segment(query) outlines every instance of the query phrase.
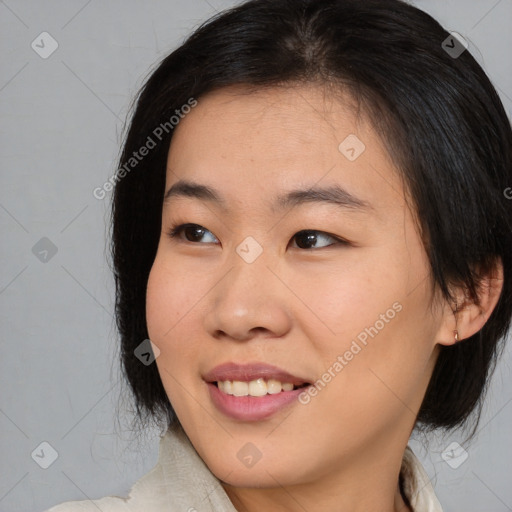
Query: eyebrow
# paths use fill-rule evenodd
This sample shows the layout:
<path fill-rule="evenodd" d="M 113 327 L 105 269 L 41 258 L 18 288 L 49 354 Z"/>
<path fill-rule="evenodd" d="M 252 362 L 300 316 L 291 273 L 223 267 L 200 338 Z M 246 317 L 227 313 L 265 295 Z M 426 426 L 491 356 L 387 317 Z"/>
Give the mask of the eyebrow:
<path fill-rule="evenodd" d="M 346 210 L 363 211 L 373 210 L 371 204 L 353 195 L 339 185 L 332 185 L 325 187 L 311 187 L 303 189 L 297 189 L 289 191 L 277 197 L 271 205 L 272 212 L 276 213 L 280 210 L 291 208 L 307 203 L 323 203 L 332 204 Z M 164 197 L 164 202 L 169 202 L 172 197 L 188 197 L 210 202 L 217 205 L 224 210 L 228 211 L 227 201 L 222 197 L 221 193 L 209 186 L 191 181 L 183 180 L 179 180 L 169 188 Z"/>

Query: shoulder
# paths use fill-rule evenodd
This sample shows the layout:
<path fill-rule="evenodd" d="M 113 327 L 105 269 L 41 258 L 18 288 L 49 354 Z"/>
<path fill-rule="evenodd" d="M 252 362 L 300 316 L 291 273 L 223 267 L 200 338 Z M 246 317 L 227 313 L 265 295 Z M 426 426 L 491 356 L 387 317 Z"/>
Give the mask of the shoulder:
<path fill-rule="evenodd" d="M 44 512 L 99 512 L 132 512 L 144 510 L 146 512 L 159 512 L 166 509 L 163 505 L 165 502 L 166 494 L 162 492 L 162 469 L 159 462 L 155 467 L 136 482 L 132 487 L 127 497 L 113 496 L 109 496 L 94 500 L 72 501 L 65 502 L 55 506 Z M 172 511 L 169 507 L 167 503 L 167 510 Z"/>
<path fill-rule="evenodd" d="M 177 427 L 167 431 L 160 441 L 158 462 L 152 470 L 137 481 L 126 498 L 111 496 L 93 500 L 64 502 L 44 512 L 114 512 L 181 512 L 194 509 L 206 512 L 213 512 L 221 510 L 225 512 L 237 512 L 219 481 L 211 472 L 194 448 L 184 432 Z"/>
<path fill-rule="evenodd" d="M 414 512 L 443 512 L 441 505 L 437 498 L 433 485 L 427 473 L 423 467 L 420 461 L 414 453 L 411 447 L 408 444 L 404 453 L 400 472 L 404 479 L 404 492 L 408 499 Z"/>

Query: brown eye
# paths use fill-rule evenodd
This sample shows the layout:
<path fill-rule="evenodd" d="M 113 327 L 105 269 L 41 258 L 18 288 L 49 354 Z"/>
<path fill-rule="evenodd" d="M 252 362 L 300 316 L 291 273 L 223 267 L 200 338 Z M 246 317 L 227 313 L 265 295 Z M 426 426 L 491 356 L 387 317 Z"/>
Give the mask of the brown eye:
<path fill-rule="evenodd" d="M 344 241 L 338 238 L 323 232 L 315 230 L 304 230 L 299 232 L 293 237 L 297 242 L 297 246 L 302 249 L 321 248 L 330 246 L 336 243 L 343 243 Z M 327 244 L 320 247 L 314 247 L 315 243 L 320 239 L 329 239 L 334 240 L 334 243 Z"/>
<path fill-rule="evenodd" d="M 180 224 L 171 228 L 168 234 L 171 238 L 180 238 L 181 232 L 185 233 L 186 241 L 193 242 L 199 242 L 205 234 L 207 232 L 212 233 L 205 228 L 199 225 L 195 224 Z"/>

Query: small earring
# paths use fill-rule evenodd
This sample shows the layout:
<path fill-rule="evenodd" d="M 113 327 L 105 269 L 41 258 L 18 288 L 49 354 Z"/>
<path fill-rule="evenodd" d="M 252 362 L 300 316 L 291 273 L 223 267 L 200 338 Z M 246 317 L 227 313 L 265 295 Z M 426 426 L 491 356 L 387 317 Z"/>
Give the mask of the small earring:
<path fill-rule="evenodd" d="M 453 333 L 454 331 L 454 337 L 456 344 L 459 340 L 458 330 L 454 330 Z"/>

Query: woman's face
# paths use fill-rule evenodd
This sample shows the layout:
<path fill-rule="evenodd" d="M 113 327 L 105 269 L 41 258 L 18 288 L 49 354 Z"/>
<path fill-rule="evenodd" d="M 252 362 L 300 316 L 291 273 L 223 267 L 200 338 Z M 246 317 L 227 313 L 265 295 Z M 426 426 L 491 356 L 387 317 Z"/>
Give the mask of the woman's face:
<path fill-rule="evenodd" d="M 180 180 L 214 189 L 215 196 L 174 190 L 163 205 L 161 237 L 147 288 L 147 322 L 150 339 L 161 351 L 156 363 L 169 400 L 193 445 L 214 474 L 229 485 L 270 487 L 311 482 L 375 460 L 401 459 L 435 363 L 444 307 L 433 304 L 428 262 L 396 170 L 379 137 L 361 115 L 357 115 L 339 99 L 329 99 L 321 87 L 305 86 L 239 94 L 235 87 L 207 94 L 180 122 L 173 137 L 168 158 L 166 192 Z M 173 237 L 168 236 L 173 225 L 193 223 Z M 318 383 L 297 391 L 288 391 L 289 384 Z M 222 390 L 209 381 L 236 381 Z M 297 190 L 312 192 L 294 193 L 288 201 L 278 200 Z"/>

